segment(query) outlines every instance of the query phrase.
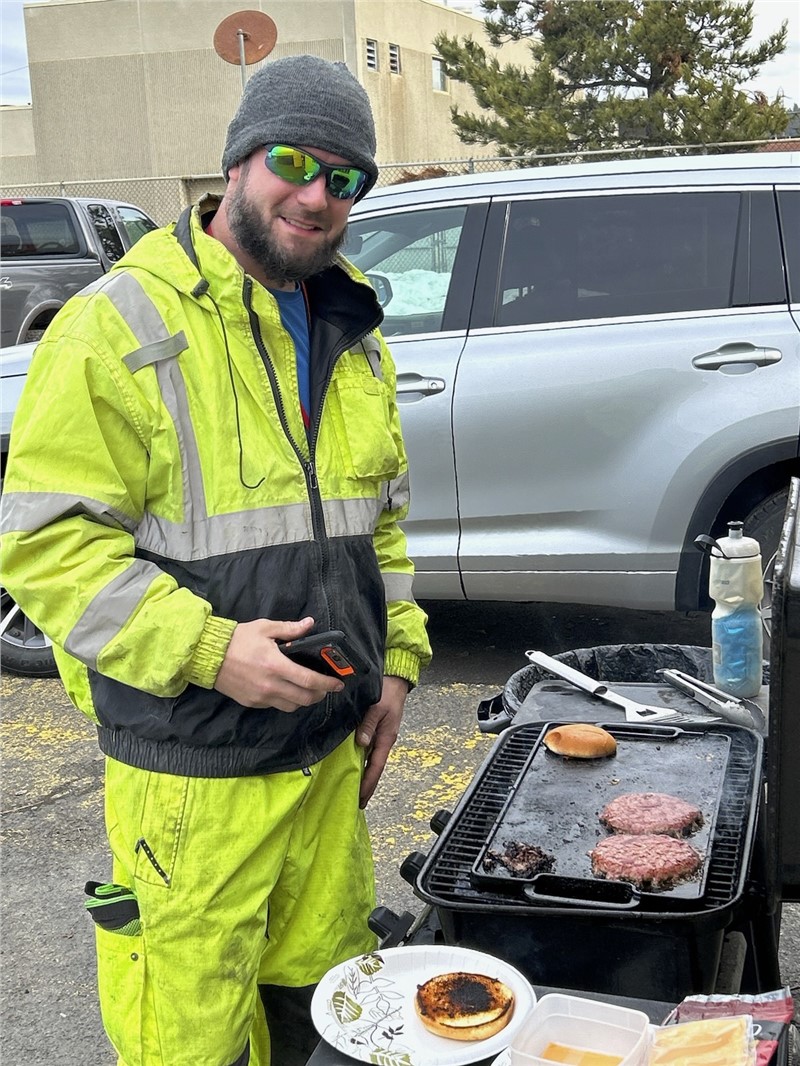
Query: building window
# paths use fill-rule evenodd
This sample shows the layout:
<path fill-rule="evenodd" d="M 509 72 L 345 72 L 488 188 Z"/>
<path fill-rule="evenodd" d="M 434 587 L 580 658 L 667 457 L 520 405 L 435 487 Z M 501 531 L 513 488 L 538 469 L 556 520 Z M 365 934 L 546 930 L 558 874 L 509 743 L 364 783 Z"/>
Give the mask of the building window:
<path fill-rule="evenodd" d="M 378 44 L 376 40 L 370 39 L 366 39 L 366 63 L 367 69 L 376 71 L 379 69 L 378 54 Z"/>
<path fill-rule="evenodd" d="M 434 91 L 447 91 L 447 80 L 445 64 L 441 58 L 437 57 L 432 57 L 432 83 Z"/>
<path fill-rule="evenodd" d="M 401 74 L 401 64 L 400 49 L 399 45 L 389 43 L 389 68 L 391 73 L 396 74 Z"/>

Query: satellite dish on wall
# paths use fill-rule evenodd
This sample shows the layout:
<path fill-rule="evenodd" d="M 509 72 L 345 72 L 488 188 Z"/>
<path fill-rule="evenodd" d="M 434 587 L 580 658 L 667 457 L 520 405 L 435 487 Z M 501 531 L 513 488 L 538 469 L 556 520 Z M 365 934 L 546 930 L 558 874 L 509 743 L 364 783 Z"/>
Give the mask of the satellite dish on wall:
<path fill-rule="evenodd" d="M 277 40 L 277 27 L 272 18 L 264 12 L 253 10 L 244 10 L 230 15 L 221 21 L 214 33 L 213 46 L 218 56 L 226 62 L 240 65 L 243 90 L 246 83 L 245 67 L 264 59 L 272 50 Z"/>

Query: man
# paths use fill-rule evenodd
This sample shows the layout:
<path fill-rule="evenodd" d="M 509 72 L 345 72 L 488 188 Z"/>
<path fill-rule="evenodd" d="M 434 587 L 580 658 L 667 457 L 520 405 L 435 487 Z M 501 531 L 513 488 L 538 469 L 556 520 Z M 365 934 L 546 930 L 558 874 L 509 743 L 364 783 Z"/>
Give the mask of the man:
<path fill-rule="evenodd" d="M 228 131 L 222 163 L 228 186 L 220 203 L 207 200 L 171 226 L 148 235 L 105 277 L 68 302 L 37 349 L 16 421 L 4 495 L 4 582 L 23 610 L 52 637 L 67 693 L 95 721 L 106 760 L 106 825 L 114 860 L 111 883 L 86 885 L 97 934 L 99 988 L 104 1024 L 124 1066 L 237 1066 L 266 1062 L 262 1021 L 269 1022 L 273 1066 L 302 1064 L 316 1042 L 308 1010 L 314 985 L 330 967 L 375 945 L 365 921 L 374 903 L 374 877 L 363 812 L 396 738 L 407 692 L 430 657 L 424 615 L 411 598 L 412 569 L 398 522 L 408 512 L 407 469 L 396 406 L 394 365 L 377 329 L 383 315 L 365 278 L 338 253 L 351 207 L 377 180 L 373 121 L 366 93 L 343 65 L 298 55 L 268 64 L 251 78 Z M 290 661 L 277 644 L 327 629 L 342 629 L 367 664 L 363 675 L 343 681 Z"/>

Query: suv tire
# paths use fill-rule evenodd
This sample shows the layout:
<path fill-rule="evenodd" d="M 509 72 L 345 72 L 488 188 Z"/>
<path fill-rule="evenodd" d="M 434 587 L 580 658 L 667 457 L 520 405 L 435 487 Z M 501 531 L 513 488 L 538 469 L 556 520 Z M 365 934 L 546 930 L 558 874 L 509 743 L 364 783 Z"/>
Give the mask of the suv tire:
<path fill-rule="evenodd" d="M 20 676 L 40 678 L 57 677 L 58 673 L 50 640 L 23 613 L 5 589 L 0 589 L 1 615 L 4 628 L 0 640 L 0 658 L 4 670 Z M 5 625 L 10 614 L 12 619 Z"/>
<path fill-rule="evenodd" d="M 769 659 L 769 646 L 771 631 L 771 618 L 773 585 L 775 561 L 788 499 L 788 490 L 782 490 L 767 498 L 746 517 L 744 523 L 744 534 L 757 540 L 761 547 L 764 581 L 764 597 L 762 601 L 762 621 L 764 632 L 764 658 Z"/>

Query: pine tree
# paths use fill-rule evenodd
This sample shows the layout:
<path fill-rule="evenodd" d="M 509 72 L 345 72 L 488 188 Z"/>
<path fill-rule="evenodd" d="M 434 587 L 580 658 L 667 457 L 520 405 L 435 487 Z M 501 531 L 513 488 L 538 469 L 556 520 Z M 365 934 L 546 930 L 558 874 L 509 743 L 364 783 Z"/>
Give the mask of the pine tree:
<path fill-rule="evenodd" d="M 452 79 L 469 85 L 483 113 L 475 114 L 450 109 L 460 139 L 466 144 L 497 144 L 503 154 L 575 152 L 613 148 L 752 141 L 776 136 L 786 128 L 788 115 L 779 94 L 772 102 L 762 93 L 747 93 L 739 87 L 754 77 L 763 65 L 786 49 L 787 24 L 762 42 L 748 47 L 753 27 L 753 3 L 733 0 L 482 0 L 487 38 L 496 47 L 507 41 L 529 41 L 531 66 L 502 65 L 471 37 L 460 40 L 440 34 L 434 43 Z"/>

